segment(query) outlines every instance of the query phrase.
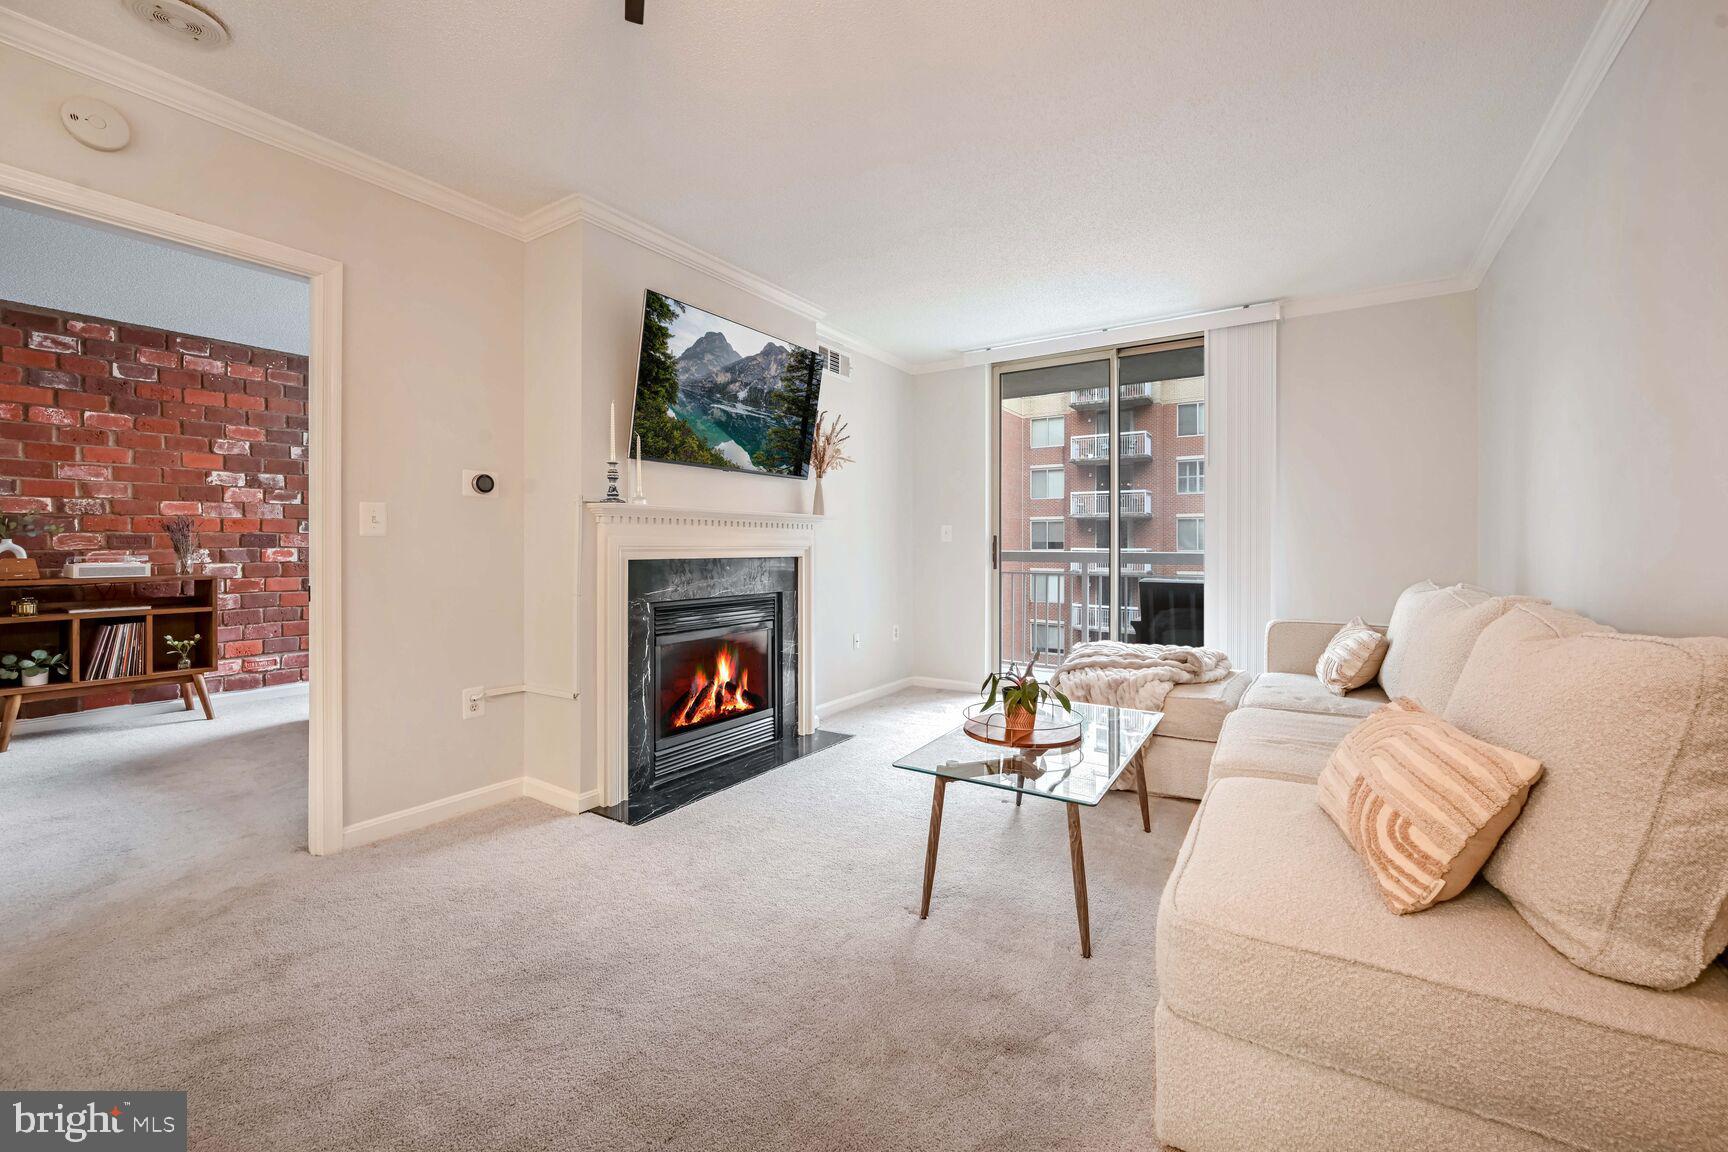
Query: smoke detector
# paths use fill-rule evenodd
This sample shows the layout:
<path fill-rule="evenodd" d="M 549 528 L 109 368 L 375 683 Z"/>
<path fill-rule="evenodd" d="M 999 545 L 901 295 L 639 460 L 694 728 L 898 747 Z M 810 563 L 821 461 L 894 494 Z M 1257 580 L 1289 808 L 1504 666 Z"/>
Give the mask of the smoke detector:
<path fill-rule="evenodd" d="M 231 38 L 227 29 L 217 18 L 187 0 L 122 0 L 123 5 L 141 20 L 165 34 L 183 43 L 206 49 L 220 48 L 228 44 Z"/>

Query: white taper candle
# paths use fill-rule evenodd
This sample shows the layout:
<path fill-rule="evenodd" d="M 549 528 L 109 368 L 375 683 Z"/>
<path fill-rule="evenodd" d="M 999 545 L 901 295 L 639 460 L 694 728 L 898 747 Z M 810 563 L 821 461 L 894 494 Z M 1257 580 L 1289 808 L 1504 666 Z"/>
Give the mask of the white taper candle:
<path fill-rule="evenodd" d="M 619 459 L 616 450 L 616 407 L 614 402 L 609 407 L 609 461 L 615 462 Z"/>

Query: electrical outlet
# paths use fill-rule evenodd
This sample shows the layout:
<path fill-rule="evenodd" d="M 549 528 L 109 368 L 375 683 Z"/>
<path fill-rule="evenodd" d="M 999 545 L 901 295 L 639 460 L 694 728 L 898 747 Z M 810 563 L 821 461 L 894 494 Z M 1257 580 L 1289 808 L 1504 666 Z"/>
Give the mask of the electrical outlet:
<path fill-rule="evenodd" d="M 859 650 L 862 648 L 863 640 L 861 633 L 854 633 L 852 637 L 852 645 L 855 650 Z"/>
<path fill-rule="evenodd" d="M 940 540 L 944 543 L 951 543 L 953 540 L 953 527 L 950 525 L 942 525 L 940 529 Z"/>
<path fill-rule="evenodd" d="M 462 690 L 462 716 L 463 720 L 476 718 L 485 715 L 485 689 L 481 687 L 472 687 Z"/>
<path fill-rule="evenodd" d="M 899 641 L 901 637 L 901 630 L 900 625 L 896 624 L 892 626 L 892 640 Z"/>

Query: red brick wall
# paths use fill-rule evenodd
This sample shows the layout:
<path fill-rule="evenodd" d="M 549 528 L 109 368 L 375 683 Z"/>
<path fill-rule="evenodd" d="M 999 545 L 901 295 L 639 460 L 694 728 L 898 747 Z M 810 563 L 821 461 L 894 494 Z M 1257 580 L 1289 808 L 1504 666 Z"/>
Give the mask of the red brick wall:
<path fill-rule="evenodd" d="M 305 357 L 0 301 L 0 510 L 38 513 L 61 525 L 53 538 L 23 541 L 47 575 L 73 554 L 108 549 L 145 553 L 169 571 L 175 558 L 161 527 L 162 516 L 183 513 L 199 517 L 200 545 L 210 550 L 215 575 L 223 576 L 218 623 L 219 674 L 207 678 L 211 689 L 231 691 L 302 680 L 308 675 L 307 461 L 307 394 Z M 171 686 L 32 705 L 33 715 L 175 696 Z"/>

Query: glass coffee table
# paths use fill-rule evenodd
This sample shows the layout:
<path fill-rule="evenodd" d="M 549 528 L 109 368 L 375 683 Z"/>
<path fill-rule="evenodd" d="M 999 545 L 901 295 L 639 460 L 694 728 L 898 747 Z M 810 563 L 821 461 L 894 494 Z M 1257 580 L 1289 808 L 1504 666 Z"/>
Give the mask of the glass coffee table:
<path fill-rule="evenodd" d="M 1016 793 L 1016 808 L 1027 795 L 1059 801 L 1067 805 L 1068 839 L 1082 956 L 1090 958 L 1089 913 L 1079 812 L 1081 806 L 1095 807 L 1156 730 L 1163 714 L 1106 706 L 1075 703 L 1083 723 L 1081 738 L 1071 746 L 1036 753 L 979 742 L 959 727 L 895 761 L 896 767 L 935 777 L 927 847 L 920 918 L 928 916 L 934 878 L 945 789 L 950 781 L 965 782 Z M 1149 800 L 1143 773 L 1137 773 L 1137 790 L 1144 831 L 1150 832 Z"/>

